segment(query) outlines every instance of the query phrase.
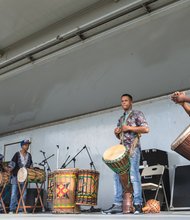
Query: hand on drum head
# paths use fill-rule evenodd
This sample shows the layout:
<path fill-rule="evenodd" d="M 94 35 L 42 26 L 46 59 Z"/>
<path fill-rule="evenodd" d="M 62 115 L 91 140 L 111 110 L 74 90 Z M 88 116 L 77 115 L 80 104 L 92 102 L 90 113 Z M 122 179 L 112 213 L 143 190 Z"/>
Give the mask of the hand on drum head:
<path fill-rule="evenodd" d="M 177 104 L 185 102 L 185 96 L 186 98 L 185 92 L 181 92 L 178 91 L 174 92 L 171 96 L 171 100 L 175 102 Z"/>

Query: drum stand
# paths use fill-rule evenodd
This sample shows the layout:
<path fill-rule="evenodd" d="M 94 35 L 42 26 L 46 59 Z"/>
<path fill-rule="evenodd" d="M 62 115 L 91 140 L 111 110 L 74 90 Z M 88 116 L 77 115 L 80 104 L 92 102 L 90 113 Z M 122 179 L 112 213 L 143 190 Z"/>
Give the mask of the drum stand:
<path fill-rule="evenodd" d="M 7 184 L 8 183 L 4 183 L 1 189 L 0 194 L 0 200 L 3 210 L 5 214 L 7 213 L 6 210 L 4 202 L 2 197 L 3 195 L 4 190 Z"/>
<path fill-rule="evenodd" d="M 16 214 L 18 214 L 18 211 L 21 206 L 21 200 L 22 202 L 22 206 L 24 210 L 25 215 L 27 213 L 26 210 L 25 201 L 24 203 L 23 195 L 27 185 L 27 181 L 25 181 L 23 186 L 21 189 L 20 182 L 17 182 L 20 195 L 20 197 L 16 211 Z"/>
<path fill-rule="evenodd" d="M 40 204 L 41 204 L 40 208 L 42 208 L 42 212 L 45 212 L 45 210 L 42 199 L 40 194 L 43 186 L 45 182 L 41 183 L 41 185 L 39 188 L 38 183 L 36 183 L 37 195 L 37 197 L 34 208 L 32 213 L 34 213 L 37 207 L 37 203 L 39 199 L 40 200 Z"/>
<path fill-rule="evenodd" d="M 24 200 L 23 196 L 25 191 L 27 187 L 27 182 L 28 184 L 27 180 L 23 182 L 25 183 L 24 184 L 22 188 L 21 187 L 20 182 L 18 182 L 18 186 L 20 195 L 20 200 L 19 198 L 18 206 L 16 210 L 16 214 L 18 213 L 19 209 L 19 208 L 23 208 L 24 210 L 25 215 L 27 213 L 26 208 L 33 208 L 32 214 L 33 213 L 34 213 L 37 207 L 38 200 L 40 200 L 40 204 L 39 208 L 42 208 L 42 212 L 45 212 L 45 210 L 42 199 L 40 194 L 43 186 L 45 182 L 45 180 L 43 183 L 39 183 L 41 184 L 40 187 L 36 181 L 35 185 L 36 183 L 37 194 L 37 198 L 34 206 L 26 206 Z M 22 205 L 21 207 L 21 203 L 22 201 Z"/>

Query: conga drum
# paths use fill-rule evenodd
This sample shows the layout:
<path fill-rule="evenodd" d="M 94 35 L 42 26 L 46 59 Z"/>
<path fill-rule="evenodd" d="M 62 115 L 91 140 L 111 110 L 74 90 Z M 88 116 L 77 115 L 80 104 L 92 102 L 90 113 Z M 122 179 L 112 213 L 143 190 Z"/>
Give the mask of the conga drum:
<path fill-rule="evenodd" d="M 44 170 L 37 167 L 31 168 L 27 168 L 23 167 L 19 169 L 17 176 L 18 182 L 22 182 L 27 181 L 29 183 L 41 183 L 45 182 L 46 178 L 46 175 Z"/>
<path fill-rule="evenodd" d="M 123 197 L 123 213 L 125 214 L 130 213 L 134 211 L 132 199 L 132 195 L 133 189 L 129 173 L 130 169 L 130 165 L 129 152 L 124 145 L 117 145 L 109 148 L 104 152 L 103 156 L 103 160 L 109 168 L 111 168 L 115 173 L 119 174 L 121 183 L 123 187 L 124 192 Z"/>
<path fill-rule="evenodd" d="M 97 205 L 98 188 L 99 182 L 99 172 L 95 170 L 79 170 L 78 177 L 77 191 L 76 198 L 76 204 L 78 205 L 82 205 L 93 206 Z"/>
<path fill-rule="evenodd" d="M 80 211 L 79 206 L 78 206 L 75 204 L 76 194 L 77 180 L 78 176 L 78 172 L 79 170 L 75 168 L 66 169 L 59 169 L 55 171 L 54 172 L 54 183 L 53 202 L 53 213 L 80 213 Z"/>
<path fill-rule="evenodd" d="M 50 172 L 49 174 L 48 172 L 48 178 L 47 193 L 47 201 L 51 201 L 49 202 L 53 201 L 53 197 L 54 183 L 54 172 Z"/>
<path fill-rule="evenodd" d="M 10 173 L 6 172 L 0 172 L 0 187 L 4 185 L 4 184 L 8 184 L 10 181 Z"/>
<path fill-rule="evenodd" d="M 189 160 L 190 160 L 190 126 L 188 126 L 175 140 L 171 145 L 171 149 L 173 150 L 182 156 Z"/>

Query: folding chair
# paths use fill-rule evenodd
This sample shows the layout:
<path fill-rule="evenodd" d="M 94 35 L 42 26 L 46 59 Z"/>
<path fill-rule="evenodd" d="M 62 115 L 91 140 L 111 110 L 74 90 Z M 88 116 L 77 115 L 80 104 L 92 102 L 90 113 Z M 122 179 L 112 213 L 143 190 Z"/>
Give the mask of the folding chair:
<path fill-rule="evenodd" d="M 163 165 L 157 165 L 153 166 L 145 167 L 142 172 L 141 177 L 145 179 L 146 181 L 149 180 L 150 180 L 150 182 L 144 183 L 142 183 L 142 189 L 144 201 L 146 202 L 145 193 L 146 190 L 156 190 L 154 198 L 156 200 L 158 196 L 159 190 L 162 190 L 163 192 L 166 205 L 168 212 L 169 210 L 168 202 L 164 185 L 163 180 L 163 176 L 165 168 Z M 156 183 L 151 182 L 153 176 L 158 176 L 158 184 Z"/>

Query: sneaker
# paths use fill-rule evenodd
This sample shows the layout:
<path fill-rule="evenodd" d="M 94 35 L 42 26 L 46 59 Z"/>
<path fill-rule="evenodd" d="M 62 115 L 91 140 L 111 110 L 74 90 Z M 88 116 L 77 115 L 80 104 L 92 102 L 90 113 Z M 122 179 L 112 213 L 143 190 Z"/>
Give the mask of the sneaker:
<path fill-rule="evenodd" d="M 134 214 L 138 214 L 142 213 L 142 205 L 138 204 L 136 205 L 134 205 L 135 210 Z"/>
<path fill-rule="evenodd" d="M 120 205 L 113 204 L 110 208 L 106 210 L 102 210 L 102 214 L 117 214 L 122 213 L 122 206 Z"/>
<path fill-rule="evenodd" d="M 9 211 L 9 214 L 14 214 L 14 212 L 13 211 Z"/>

